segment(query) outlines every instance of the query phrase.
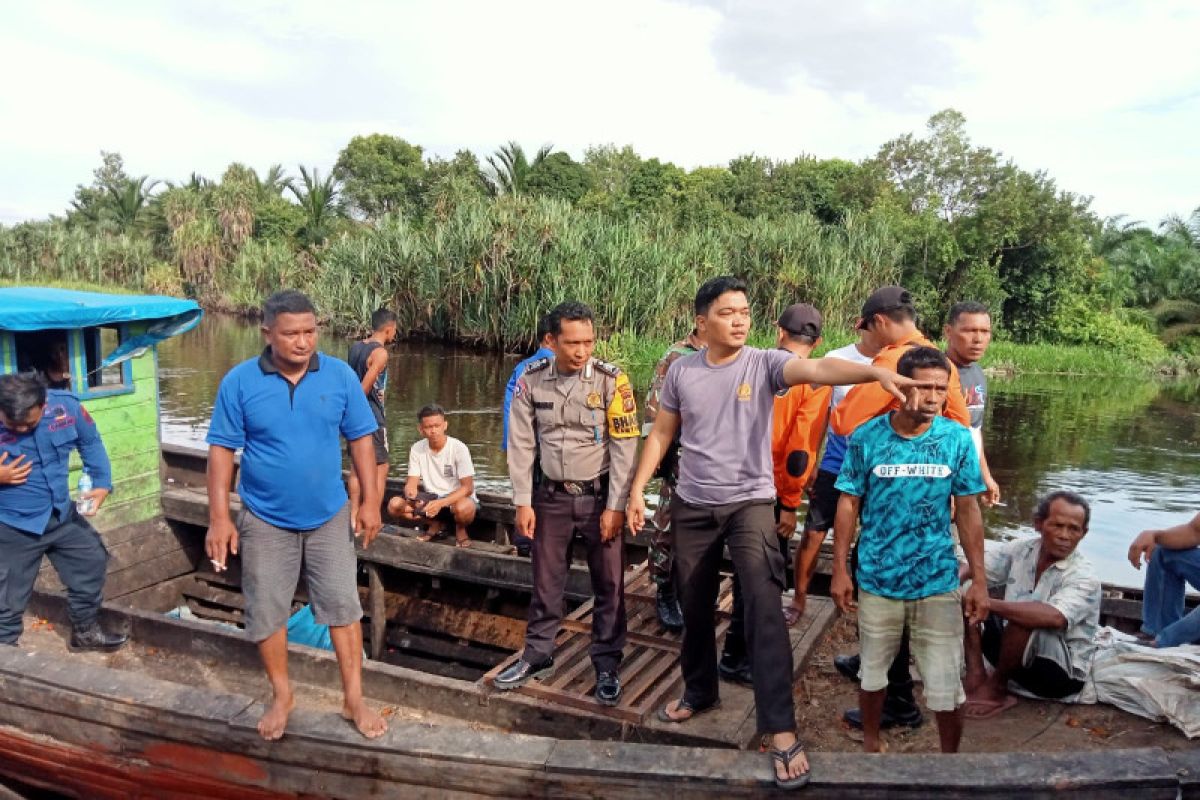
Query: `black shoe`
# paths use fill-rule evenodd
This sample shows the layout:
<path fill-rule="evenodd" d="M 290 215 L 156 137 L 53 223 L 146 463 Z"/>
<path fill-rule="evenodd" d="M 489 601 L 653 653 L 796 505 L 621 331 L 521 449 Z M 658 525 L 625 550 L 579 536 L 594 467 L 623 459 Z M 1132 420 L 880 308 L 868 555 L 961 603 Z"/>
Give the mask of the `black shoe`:
<path fill-rule="evenodd" d="M 838 655 L 834 657 L 833 664 L 836 670 L 846 678 L 857 683 L 859 680 L 859 672 L 861 664 L 861 660 L 858 654 L 852 655 Z"/>
<path fill-rule="evenodd" d="M 918 706 L 912 705 L 904 707 L 884 708 L 881 717 L 881 729 L 887 729 L 899 727 L 915 728 L 923 724 L 924 718 Z M 845 710 L 843 718 L 852 728 L 862 730 L 862 716 L 859 708 Z"/>
<path fill-rule="evenodd" d="M 601 704 L 607 706 L 615 706 L 619 701 L 621 694 L 621 688 L 617 671 L 599 671 L 597 677 L 595 695 L 597 701 Z"/>
<path fill-rule="evenodd" d="M 532 679 L 540 679 L 551 676 L 554 670 L 553 657 L 538 665 L 531 665 L 522 658 L 498 675 L 493 682 L 496 689 L 503 690 L 510 690 L 520 687 Z"/>
<path fill-rule="evenodd" d="M 684 623 L 682 613 L 676 595 L 672 589 L 659 586 L 657 593 L 656 608 L 659 621 L 670 632 L 677 633 L 683 631 Z"/>
<path fill-rule="evenodd" d="M 753 677 L 751 665 L 748 658 L 734 659 L 724 652 L 718 664 L 718 670 L 720 677 L 726 680 L 748 686 L 753 686 Z"/>
<path fill-rule="evenodd" d="M 123 634 L 105 632 L 98 623 L 92 623 L 91 625 L 73 630 L 70 641 L 70 649 L 77 651 L 102 651 L 109 652 L 117 650 L 126 643 L 128 636 Z"/>

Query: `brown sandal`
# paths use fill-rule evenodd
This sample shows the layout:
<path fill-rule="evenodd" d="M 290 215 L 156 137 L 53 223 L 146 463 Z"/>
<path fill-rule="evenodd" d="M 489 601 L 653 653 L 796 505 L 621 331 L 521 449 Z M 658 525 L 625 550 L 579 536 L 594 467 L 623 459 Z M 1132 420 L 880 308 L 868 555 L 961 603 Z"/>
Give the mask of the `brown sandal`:
<path fill-rule="evenodd" d="M 686 717 L 672 717 L 669 710 L 671 703 L 659 709 L 656 716 L 660 721 L 669 723 L 678 724 L 688 721 L 701 714 L 719 708 L 721 704 L 719 699 L 705 706 L 698 708 L 681 698 L 676 703 L 675 712 L 688 712 Z"/>

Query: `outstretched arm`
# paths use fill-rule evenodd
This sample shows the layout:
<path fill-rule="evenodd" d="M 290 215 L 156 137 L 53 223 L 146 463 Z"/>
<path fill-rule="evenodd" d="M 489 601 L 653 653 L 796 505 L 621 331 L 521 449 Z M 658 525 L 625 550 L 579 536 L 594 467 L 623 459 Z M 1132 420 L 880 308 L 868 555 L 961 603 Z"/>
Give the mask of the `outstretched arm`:
<path fill-rule="evenodd" d="M 928 385 L 899 375 L 887 369 L 834 358 L 810 359 L 794 358 L 785 363 L 783 371 L 784 382 L 790 386 L 805 383 L 820 385 L 844 385 L 877 382 L 883 390 L 902 402 L 907 402 L 906 389 Z"/>

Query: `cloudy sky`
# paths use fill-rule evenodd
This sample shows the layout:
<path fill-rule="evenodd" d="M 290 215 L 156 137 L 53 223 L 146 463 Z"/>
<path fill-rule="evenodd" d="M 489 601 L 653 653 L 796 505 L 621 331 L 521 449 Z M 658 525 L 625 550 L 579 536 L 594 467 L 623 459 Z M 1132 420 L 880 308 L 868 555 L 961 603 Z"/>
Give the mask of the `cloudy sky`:
<path fill-rule="evenodd" d="M 0 30 L 0 223 L 63 212 L 77 183 L 88 182 L 102 149 L 120 151 L 131 174 L 180 180 L 194 171 L 216 178 L 235 159 L 261 170 L 276 162 L 329 167 L 351 136 L 375 132 L 393 133 L 444 157 L 465 146 L 482 155 L 511 138 L 533 149 L 547 141 L 579 158 L 587 145 L 614 142 L 686 167 L 725 163 L 738 154 L 864 158 L 897 134 L 921 131 L 928 116 L 947 106 L 964 112 L 973 142 L 1000 150 L 1026 169 L 1046 169 L 1064 189 L 1093 197 L 1096 212 L 1156 222 L 1168 213 L 1189 213 L 1200 198 L 1200 3 L 1022 0 L 999 3 L 932 1 L 647 0 L 459 2 L 356 1 L 48 2 L 6 5 Z"/>

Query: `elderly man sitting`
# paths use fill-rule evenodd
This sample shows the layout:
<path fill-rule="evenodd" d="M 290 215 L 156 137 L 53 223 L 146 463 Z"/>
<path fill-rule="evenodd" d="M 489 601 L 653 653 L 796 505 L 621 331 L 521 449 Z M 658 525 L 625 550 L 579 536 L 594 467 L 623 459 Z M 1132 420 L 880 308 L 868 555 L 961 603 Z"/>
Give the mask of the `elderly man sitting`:
<path fill-rule="evenodd" d="M 967 718 L 980 719 L 994 716 L 1018 703 L 1007 690 L 1010 681 L 1031 694 L 1050 699 L 1065 699 L 1081 691 L 1095 652 L 1093 640 L 1099 621 L 1102 585 L 1089 561 L 1075 549 L 1087 531 L 1091 513 L 1087 501 L 1073 492 L 1059 491 L 1043 497 L 1034 513 L 1034 528 L 1041 536 L 1014 540 L 985 551 L 985 566 L 989 588 L 1004 588 L 1003 600 L 992 600 L 989 617 L 982 627 L 969 625 L 965 635 Z M 990 676 L 985 669 L 984 656 L 995 666 Z"/>
<path fill-rule="evenodd" d="M 1186 583 L 1200 590 L 1200 513 L 1190 521 L 1164 530 L 1144 530 L 1130 546 L 1128 557 L 1134 567 L 1140 569 L 1143 559 L 1148 566 L 1145 584 L 1141 637 L 1161 648 L 1200 642 L 1200 607 L 1186 613 L 1185 600 Z"/>

